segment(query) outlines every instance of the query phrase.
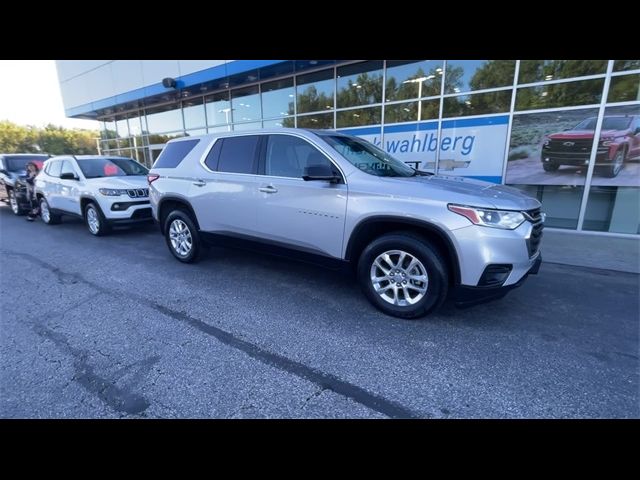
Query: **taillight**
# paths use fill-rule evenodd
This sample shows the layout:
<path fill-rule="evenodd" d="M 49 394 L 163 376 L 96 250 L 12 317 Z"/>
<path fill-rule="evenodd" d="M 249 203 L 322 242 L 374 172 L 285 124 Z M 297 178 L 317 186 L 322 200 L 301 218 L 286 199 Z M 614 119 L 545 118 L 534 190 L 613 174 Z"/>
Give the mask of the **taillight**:
<path fill-rule="evenodd" d="M 148 184 L 150 184 L 152 183 L 160 177 L 158 174 L 148 174 L 147 176 Z"/>

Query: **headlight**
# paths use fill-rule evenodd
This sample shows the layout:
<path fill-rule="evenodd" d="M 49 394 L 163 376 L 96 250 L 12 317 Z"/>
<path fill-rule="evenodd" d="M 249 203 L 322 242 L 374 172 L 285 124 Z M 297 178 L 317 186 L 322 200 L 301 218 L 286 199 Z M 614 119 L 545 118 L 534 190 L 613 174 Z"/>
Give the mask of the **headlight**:
<path fill-rule="evenodd" d="M 461 215 L 470 220 L 473 224 L 478 225 L 496 228 L 507 229 L 515 229 L 525 221 L 525 217 L 521 212 L 511 211 L 506 211 L 480 208 L 449 204 L 448 209 L 453 212 Z"/>
<path fill-rule="evenodd" d="M 119 196 L 126 193 L 126 190 L 122 189 L 116 189 L 100 188 L 99 191 L 102 195 L 109 196 Z"/>
<path fill-rule="evenodd" d="M 550 139 L 545 139 L 543 143 L 543 146 L 548 146 L 550 143 Z"/>
<path fill-rule="evenodd" d="M 609 139 L 610 140 L 603 140 L 599 143 L 603 146 L 610 146 L 613 142 L 613 141 Z"/>

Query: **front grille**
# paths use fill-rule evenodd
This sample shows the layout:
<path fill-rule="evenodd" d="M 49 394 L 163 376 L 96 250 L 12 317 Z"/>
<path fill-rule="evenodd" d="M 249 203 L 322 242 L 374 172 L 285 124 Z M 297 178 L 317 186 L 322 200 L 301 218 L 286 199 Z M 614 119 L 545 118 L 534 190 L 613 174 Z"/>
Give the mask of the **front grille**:
<path fill-rule="evenodd" d="M 549 144 L 543 147 L 543 154 L 558 154 L 589 155 L 593 144 L 593 139 L 559 140 L 554 139 L 550 140 Z"/>
<path fill-rule="evenodd" d="M 529 257 L 533 257 L 538 252 L 543 234 L 544 224 L 543 216 L 540 208 L 524 211 L 523 213 L 528 221 L 532 223 L 533 226 L 530 237 L 527 241 L 527 245 Z"/>
<path fill-rule="evenodd" d="M 131 214 L 131 219 L 152 218 L 152 212 L 151 208 L 142 208 L 144 209 L 139 209 L 133 212 L 132 216 Z"/>
<path fill-rule="evenodd" d="M 148 197 L 149 193 L 149 189 L 147 188 L 142 188 L 140 189 L 128 189 L 127 192 L 130 198 L 137 198 Z"/>

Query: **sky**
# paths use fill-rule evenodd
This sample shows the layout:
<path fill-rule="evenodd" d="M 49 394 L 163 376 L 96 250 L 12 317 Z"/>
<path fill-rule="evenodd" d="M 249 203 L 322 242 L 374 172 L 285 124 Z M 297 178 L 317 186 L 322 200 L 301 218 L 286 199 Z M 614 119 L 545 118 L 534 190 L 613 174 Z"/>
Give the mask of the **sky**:
<path fill-rule="evenodd" d="M 98 122 L 93 120 L 71 119 L 65 116 L 55 63 L 53 60 L 0 60 L 0 120 L 8 120 L 21 125 L 33 125 L 41 127 L 49 123 L 69 128 L 80 128 L 98 130 L 99 126 Z"/>

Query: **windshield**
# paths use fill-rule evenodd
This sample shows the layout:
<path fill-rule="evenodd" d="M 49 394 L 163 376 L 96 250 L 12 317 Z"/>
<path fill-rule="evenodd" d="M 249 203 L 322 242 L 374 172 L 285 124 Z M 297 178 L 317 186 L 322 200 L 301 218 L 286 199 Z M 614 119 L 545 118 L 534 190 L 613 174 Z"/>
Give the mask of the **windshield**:
<path fill-rule="evenodd" d="M 139 163 L 131 159 L 113 158 L 94 158 L 92 159 L 78 159 L 78 164 L 84 175 L 87 179 L 94 178 L 118 176 L 145 176 L 149 171 Z"/>
<path fill-rule="evenodd" d="M 339 135 L 328 135 L 321 137 L 326 141 L 346 159 L 352 164 L 364 172 L 372 175 L 392 177 L 407 177 L 416 175 L 417 171 L 367 141 L 354 137 Z"/>
<path fill-rule="evenodd" d="M 631 120 L 631 117 L 604 117 L 603 121 L 602 130 L 624 130 L 629 128 Z M 579 123 L 573 130 L 595 130 L 596 122 L 596 118 L 589 118 Z"/>
<path fill-rule="evenodd" d="M 32 162 L 36 163 L 39 169 L 42 169 L 43 161 L 49 158 L 46 156 L 37 156 L 33 157 L 5 157 L 6 165 L 8 171 L 17 172 L 26 170 L 27 163 Z"/>

